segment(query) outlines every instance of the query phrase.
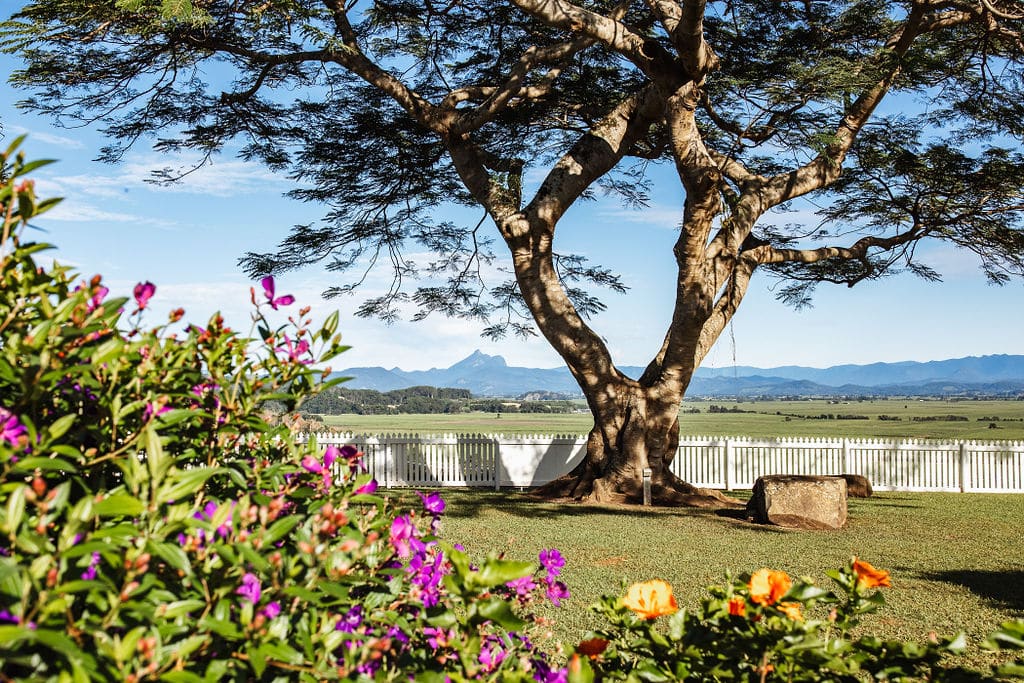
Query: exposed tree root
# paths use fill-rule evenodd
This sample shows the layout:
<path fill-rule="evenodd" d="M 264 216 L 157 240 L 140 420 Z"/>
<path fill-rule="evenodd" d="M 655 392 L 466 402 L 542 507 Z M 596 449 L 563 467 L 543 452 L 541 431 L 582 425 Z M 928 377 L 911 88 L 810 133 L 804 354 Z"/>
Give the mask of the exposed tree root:
<path fill-rule="evenodd" d="M 551 502 L 570 502 L 638 505 L 643 503 L 642 487 L 632 479 L 609 476 L 596 476 L 589 468 L 576 470 L 531 491 L 530 495 L 538 499 Z M 744 506 L 743 501 L 732 498 L 716 490 L 695 487 L 668 473 L 652 484 L 651 491 L 652 505 L 666 507 L 693 507 L 717 509 L 724 508 L 739 508 Z"/>

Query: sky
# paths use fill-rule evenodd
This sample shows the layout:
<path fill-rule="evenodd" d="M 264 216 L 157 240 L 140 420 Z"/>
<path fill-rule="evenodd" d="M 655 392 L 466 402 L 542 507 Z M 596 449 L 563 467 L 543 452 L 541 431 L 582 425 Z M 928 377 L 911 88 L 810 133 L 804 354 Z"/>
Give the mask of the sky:
<path fill-rule="evenodd" d="M 28 134 L 23 149 L 29 157 L 59 160 L 34 174 L 40 197 L 64 197 L 62 204 L 36 221 L 37 239 L 57 245 L 52 257 L 75 268 L 85 279 L 99 272 L 114 294 L 129 296 L 136 282 L 151 280 L 157 287 L 150 314 L 155 325 L 173 308 L 185 307 L 186 320 L 200 325 L 218 310 L 233 328 L 247 333 L 251 326 L 250 281 L 236 263 L 247 251 L 271 251 L 293 225 L 316 221 L 324 207 L 297 202 L 282 195 L 293 186 L 286 177 L 224 154 L 174 186 L 156 186 L 145 181 L 153 169 L 185 166 L 189 160 L 156 153 L 143 138 L 119 165 L 94 162 L 105 140 L 96 128 L 64 128 L 14 107 L 25 94 L 6 85 L 6 76 L 17 64 L 11 57 L 0 55 L 0 118 L 3 148 L 19 135 Z M 1024 353 L 1024 285 L 1018 280 L 999 288 L 987 284 L 974 256 L 940 244 L 918 249 L 943 276 L 942 283 L 929 283 L 908 275 L 847 287 L 822 284 L 810 309 L 796 311 L 774 300 L 774 279 L 757 274 L 735 319 L 705 360 L 704 367 L 801 365 L 821 368 L 844 364 L 938 360 L 969 356 Z M 558 226 L 557 250 L 584 254 L 592 262 L 616 270 L 631 289 L 625 294 L 606 293 L 607 309 L 591 323 L 605 339 L 618 365 L 645 365 L 656 352 L 669 320 L 675 279 L 671 249 L 681 213 L 682 191 L 670 176 L 656 187 L 648 209 L 628 210 L 611 198 L 574 207 Z M 438 317 L 390 325 L 353 316 L 361 297 L 322 299 L 321 293 L 340 281 L 315 264 L 277 277 L 277 292 L 292 294 L 318 318 L 339 310 L 342 340 L 353 348 L 335 361 L 335 369 L 366 366 L 419 370 L 450 366 L 475 351 L 503 356 L 510 366 L 559 367 L 562 361 L 541 337 L 493 342 L 480 337 L 480 325 Z M 386 272 L 368 281 L 367 293 L 385 285 Z"/>

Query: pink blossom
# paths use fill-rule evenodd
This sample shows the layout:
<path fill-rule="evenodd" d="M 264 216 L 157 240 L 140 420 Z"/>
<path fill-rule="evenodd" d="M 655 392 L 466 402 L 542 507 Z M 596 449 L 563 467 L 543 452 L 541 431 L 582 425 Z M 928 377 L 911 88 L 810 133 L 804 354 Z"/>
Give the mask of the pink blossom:
<path fill-rule="evenodd" d="M 378 483 L 375 478 L 371 480 L 365 484 L 361 486 L 356 488 L 353 492 L 355 494 L 372 494 L 376 492 L 378 488 Z"/>
<path fill-rule="evenodd" d="M 16 446 L 19 444 L 21 437 L 27 433 L 26 428 L 13 413 L 5 408 L 0 407 L 0 442 L 5 441 L 12 446 Z"/>
<path fill-rule="evenodd" d="M 308 341 L 304 339 L 298 340 L 293 346 L 293 342 L 286 334 L 284 337 L 284 345 L 280 346 L 275 349 L 277 352 L 285 354 L 291 361 L 303 364 L 309 364 L 313 362 L 312 357 L 304 359 L 301 357 L 310 352 L 310 345 Z"/>
<path fill-rule="evenodd" d="M 272 275 L 261 279 L 261 285 L 264 291 L 264 294 L 273 310 L 278 310 L 278 306 L 286 306 L 292 304 L 295 300 L 292 295 L 284 295 L 280 297 L 275 297 L 275 283 Z"/>
<path fill-rule="evenodd" d="M 137 307 L 139 311 L 145 309 L 149 301 L 155 293 L 156 287 L 152 282 L 146 281 L 135 285 L 133 292 Z"/>
<path fill-rule="evenodd" d="M 241 586 L 236 589 L 235 593 L 254 604 L 259 602 L 261 595 L 261 586 L 259 578 L 255 574 L 247 573 L 243 575 Z"/>
<path fill-rule="evenodd" d="M 309 472 L 317 474 L 322 474 L 326 470 L 321 462 L 311 455 L 306 455 L 301 462 L 301 466 Z"/>

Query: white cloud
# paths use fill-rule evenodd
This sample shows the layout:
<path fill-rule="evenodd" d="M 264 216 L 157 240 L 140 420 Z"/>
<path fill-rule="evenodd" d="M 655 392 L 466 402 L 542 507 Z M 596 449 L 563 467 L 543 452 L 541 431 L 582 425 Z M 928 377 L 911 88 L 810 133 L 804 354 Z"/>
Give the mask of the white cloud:
<path fill-rule="evenodd" d="M 48 132 L 38 129 L 31 129 L 17 125 L 9 125 L 8 129 L 14 138 L 21 135 L 28 135 L 28 140 L 32 142 L 38 142 L 69 149 L 83 149 L 85 146 L 82 142 L 76 139 Z"/>

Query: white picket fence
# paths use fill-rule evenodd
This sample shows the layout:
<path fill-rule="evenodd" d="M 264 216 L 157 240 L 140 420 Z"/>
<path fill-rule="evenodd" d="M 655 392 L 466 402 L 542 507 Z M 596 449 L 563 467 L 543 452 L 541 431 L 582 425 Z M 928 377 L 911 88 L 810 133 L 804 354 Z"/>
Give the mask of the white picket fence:
<path fill-rule="evenodd" d="M 682 437 L 671 470 L 683 480 L 698 486 L 722 489 L 751 489 L 758 476 L 772 474 L 858 474 L 866 476 L 876 490 L 903 491 L 1024 492 L 1024 441 L 939 441 L 908 439 L 862 439 L 706 437 Z M 586 438 L 576 435 L 447 434 L 436 436 L 409 434 L 365 435 L 328 433 L 297 435 L 301 441 L 313 437 L 320 444 L 353 444 L 364 452 L 366 464 L 383 487 L 509 487 L 526 488 L 544 484 L 571 470 L 585 456 Z"/>

